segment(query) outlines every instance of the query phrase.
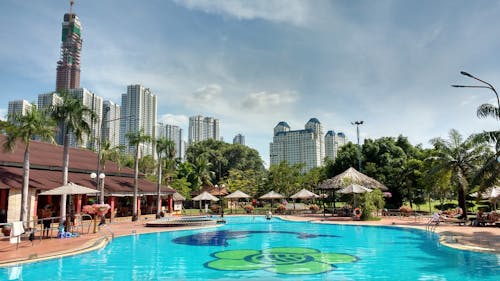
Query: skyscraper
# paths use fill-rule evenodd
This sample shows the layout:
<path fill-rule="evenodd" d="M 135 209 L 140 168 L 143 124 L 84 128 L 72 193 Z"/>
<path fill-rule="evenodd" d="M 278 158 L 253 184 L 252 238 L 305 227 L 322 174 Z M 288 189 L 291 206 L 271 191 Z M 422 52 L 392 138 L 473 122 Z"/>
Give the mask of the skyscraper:
<path fill-rule="evenodd" d="M 71 2 L 70 11 L 64 15 L 64 19 L 62 24 L 61 51 L 61 55 L 60 59 L 57 63 L 56 90 L 57 92 L 66 91 L 70 89 L 80 88 L 80 55 L 82 44 L 81 32 L 82 28 L 78 18 L 72 11 L 73 0 Z"/>
<path fill-rule="evenodd" d="M 270 145 L 270 165 L 276 165 L 284 161 L 285 161 L 289 164 L 305 163 L 304 171 L 308 171 L 312 168 L 321 166 L 323 164 L 324 152 L 324 143 L 321 123 L 315 118 L 311 118 L 306 124 L 304 130 L 290 130 L 290 126 L 285 122 L 280 122 L 275 126 L 274 131 L 273 141 Z"/>
<path fill-rule="evenodd" d="M 101 141 L 105 141 L 109 142 L 111 148 L 115 147 L 120 145 L 120 122 L 121 106 L 109 100 L 105 100 L 103 104 L 103 118 L 101 127 L 103 128 Z"/>
<path fill-rule="evenodd" d="M 180 159 L 184 159 L 183 143 L 182 134 L 183 130 L 178 126 L 167 124 L 158 123 L 158 132 L 157 136 L 160 137 L 158 138 L 163 137 L 172 141 L 175 143 L 176 157 Z"/>
<path fill-rule="evenodd" d="M 87 107 L 91 110 L 96 114 L 96 118 L 90 118 L 90 116 L 84 116 L 84 118 L 90 126 L 91 131 L 90 134 L 83 134 L 81 143 L 80 143 L 72 133 L 70 136 L 70 146 L 77 146 L 92 149 L 97 149 L 97 138 L 101 136 L 101 128 L 100 126 L 103 114 L 103 98 L 97 95 L 85 88 L 69 89 L 69 93 L 81 101 L 83 105 Z"/>
<path fill-rule="evenodd" d="M 46 111 L 49 115 L 48 111 L 51 106 L 54 106 L 63 102 L 62 97 L 58 95 L 58 94 L 54 92 L 49 92 L 51 93 L 39 94 L 37 100 L 38 104 L 38 109 Z M 54 139 L 56 143 L 61 144 L 63 144 L 64 141 L 61 128 L 55 132 L 55 134 Z M 36 138 L 37 140 L 41 140 L 42 139 Z M 58 125 L 59 129 L 60 128 L 62 127 Z"/>
<path fill-rule="evenodd" d="M 204 117 L 200 115 L 196 115 L 198 116 L 193 116 L 189 118 L 189 125 L 188 140 L 189 144 L 205 140 L 210 139 L 220 140 L 220 135 L 219 120 L 212 117 Z"/>
<path fill-rule="evenodd" d="M 237 134 L 233 139 L 233 144 L 240 144 L 245 145 L 245 136 L 244 136 L 241 134 Z"/>
<path fill-rule="evenodd" d="M 338 149 L 344 145 L 345 145 L 346 141 L 345 135 L 341 132 L 340 132 L 336 134 L 333 130 L 329 130 L 325 136 L 325 154 L 326 158 L 328 158 L 332 160 L 336 159 L 338 151 Z"/>
<path fill-rule="evenodd" d="M 9 101 L 8 106 L 8 120 L 12 120 L 12 117 L 17 114 L 24 115 L 32 108 L 32 104 L 29 102 L 23 99 L 24 100 L 19 100 Z"/>
<path fill-rule="evenodd" d="M 157 115 L 157 97 L 153 94 L 149 88 L 137 84 L 127 86 L 127 93 L 122 94 L 120 121 L 120 145 L 125 146 L 125 151 L 132 154 L 135 152 L 135 146 L 130 146 L 126 135 L 127 133 L 131 132 L 135 133 L 143 130 L 145 134 L 154 138 L 156 137 Z M 150 143 L 145 143 L 140 146 L 139 151 L 140 155 L 154 155 L 154 146 Z"/>

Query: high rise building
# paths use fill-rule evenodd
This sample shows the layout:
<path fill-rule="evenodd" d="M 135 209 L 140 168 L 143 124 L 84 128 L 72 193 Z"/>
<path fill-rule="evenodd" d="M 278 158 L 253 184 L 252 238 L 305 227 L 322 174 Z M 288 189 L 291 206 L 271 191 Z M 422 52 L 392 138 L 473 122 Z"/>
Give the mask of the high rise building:
<path fill-rule="evenodd" d="M 200 115 L 196 115 L 198 116 L 193 116 L 189 118 L 189 125 L 188 140 L 189 144 L 190 144 L 205 140 L 210 139 L 220 140 L 220 130 L 219 119 L 215 119 L 212 117 L 204 117 Z"/>
<path fill-rule="evenodd" d="M 184 159 L 183 142 L 182 136 L 183 130 L 178 126 L 168 124 L 164 124 L 160 123 L 158 125 L 157 137 L 159 138 L 163 137 L 172 141 L 175 143 L 176 157 L 180 159 Z"/>
<path fill-rule="evenodd" d="M 62 103 L 62 99 L 58 94 L 54 92 L 49 92 L 51 93 L 39 94 L 38 96 L 37 103 L 38 105 L 38 109 L 43 110 L 47 110 L 52 106 Z"/>
<path fill-rule="evenodd" d="M 346 140 L 345 135 L 341 132 L 340 132 L 336 134 L 333 130 L 329 130 L 325 136 L 325 154 L 326 158 L 328 158 L 332 160 L 336 159 L 338 152 L 339 148 L 346 144 Z"/>
<path fill-rule="evenodd" d="M 19 100 L 9 101 L 8 106 L 8 120 L 12 120 L 12 117 L 17 114 L 24 115 L 32 108 L 32 104 L 26 100 L 22 99 L 24 100 Z"/>
<path fill-rule="evenodd" d="M 233 139 L 233 144 L 240 144 L 245 145 L 245 136 L 244 136 L 241 134 L 237 134 Z"/>
<path fill-rule="evenodd" d="M 84 116 L 84 120 L 90 125 L 91 134 L 82 134 L 82 142 L 79 142 L 74 134 L 70 134 L 70 146 L 77 147 L 82 147 L 92 149 L 97 149 L 97 140 L 101 135 L 101 128 L 100 126 L 103 114 L 103 98 L 97 95 L 85 88 L 69 89 L 69 93 L 82 102 L 82 104 L 92 110 L 95 114 L 97 118 L 92 118 L 89 116 Z"/>
<path fill-rule="evenodd" d="M 77 16 L 72 11 L 73 0 L 71 2 L 70 12 L 64 15 L 62 26 L 61 49 L 60 59 L 57 63 L 56 90 L 57 92 L 66 91 L 70 89 L 80 88 L 80 54 L 82 46 L 82 42 L 81 33 L 82 27 Z"/>
<path fill-rule="evenodd" d="M 270 145 L 270 165 L 276 165 L 284 161 L 285 161 L 289 164 L 305 163 L 304 171 L 308 171 L 312 168 L 321 166 L 323 164 L 324 156 L 324 138 L 321 123 L 315 118 L 311 118 L 306 124 L 304 130 L 290 130 L 290 126 L 285 122 L 280 122 L 275 126 L 274 131 L 273 141 Z"/>
<path fill-rule="evenodd" d="M 115 147 L 120 145 L 120 120 L 121 106 L 109 100 L 105 100 L 103 103 L 103 118 L 101 128 L 102 126 L 102 134 L 101 141 L 105 141 L 109 142 L 111 148 Z"/>
<path fill-rule="evenodd" d="M 120 145 L 124 146 L 126 152 L 131 154 L 135 153 L 135 147 L 130 145 L 125 135 L 130 132 L 135 133 L 143 130 L 145 134 L 154 138 L 156 137 L 157 115 L 157 96 L 153 94 L 149 88 L 137 84 L 127 86 L 127 93 L 122 94 L 120 121 Z M 139 152 L 140 155 L 155 155 L 154 146 L 150 143 L 144 143 L 140 145 Z"/>
<path fill-rule="evenodd" d="M 58 95 L 58 94 L 54 92 L 50 92 L 50 93 L 39 94 L 38 97 L 37 101 L 38 105 L 38 109 L 46 111 L 49 115 L 48 111 L 51 107 L 62 103 L 63 101 L 62 97 Z M 58 129 L 55 133 L 54 139 L 57 144 L 63 144 L 64 141 L 62 133 L 62 129 Z M 35 139 L 40 140 L 42 140 L 36 137 Z M 61 128 L 62 127 L 58 125 L 59 128 Z"/>

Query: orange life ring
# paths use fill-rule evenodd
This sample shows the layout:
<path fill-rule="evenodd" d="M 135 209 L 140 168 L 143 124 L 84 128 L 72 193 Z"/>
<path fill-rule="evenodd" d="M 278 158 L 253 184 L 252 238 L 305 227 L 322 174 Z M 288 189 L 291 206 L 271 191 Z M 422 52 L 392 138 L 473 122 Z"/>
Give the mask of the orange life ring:
<path fill-rule="evenodd" d="M 362 210 L 359 208 L 355 208 L 353 212 L 353 213 L 356 218 L 360 218 L 362 214 Z"/>

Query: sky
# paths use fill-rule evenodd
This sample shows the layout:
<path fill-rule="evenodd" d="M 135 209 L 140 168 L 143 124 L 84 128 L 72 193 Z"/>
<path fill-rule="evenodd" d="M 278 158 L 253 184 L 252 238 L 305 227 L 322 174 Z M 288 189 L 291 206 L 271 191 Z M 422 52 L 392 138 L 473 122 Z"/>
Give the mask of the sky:
<path fill-rule="evenodd" d="M 476 108 L 484 103 L 497 104 L 494 93 L 486 89 L 452 89 L 451 84 L 477 85 L 476 81 L 461 75 L 459 71 L 466 71 L 500 87 L 500 1 L 423 0 L 419 1 L 350 1 L 256 0 L 250 1 L 216 0 L 146 0 L 77 0 L 73 8 L 82 23 L 81 86 L 119 104 L 128 84 L 142 84 L 158 96 L 158 121 L 181 126 L 187 141 L 188 116 L 201 115 L 219 118 L 221 135 L 227 143 L 237 134 L 243 134 L 249 147 L 257 149 L 265 163 L 269 165 L 269 144 L 272 140 L 274 125 L 285 120 L 293 130 L 303 129 L 309 118 L 316 118 L 322 123 L 324 131 L 344 132 L 348 140 L 356 142 L 356 128 L 351 122 L 364 120 L 360 128 L 360 139 L 405 136 L 414 144 L 429 147 L 429 140 L 436 137 L 446 138 L 450 129 L 455 128 L 465 136 L 485 130 L 498 130 L 498 120 L 476 118 Z M 9 100 L 24 99 L 35 102 L 38 94 L 53 91 L 55 87 L 56 63 L 59 58 L 62 16 L 69 11 L 69 1 L 0 0 L 0 116 L 6 116 Z"/>

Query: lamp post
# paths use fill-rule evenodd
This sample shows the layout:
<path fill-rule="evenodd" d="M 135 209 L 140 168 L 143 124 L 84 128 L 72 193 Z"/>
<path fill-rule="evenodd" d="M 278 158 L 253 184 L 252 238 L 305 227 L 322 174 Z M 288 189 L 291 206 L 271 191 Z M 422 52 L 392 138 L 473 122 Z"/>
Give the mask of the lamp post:
<path fill-rule="evenodd" d="M 478 78 L 471 74 L 461 70 L 460 74 L 469 77 L 478 81 L 486 85 L 487 86 L 481 85 L 451 85 L 452 87 L 459 88 L 484 88 L 489 89 L 493 91 L 496 97 L 497 101 L 497 106 L 498 111 L 497 116 L 500 121 L 500 99 L 498 94 L 494 87 L 489 83 L 479 78 Z"/>
<path fill-rule="evenodd" d="M 357 136 L 358 154 L 358 169 L 360 173 L 361 171 L 361 149 L 360 145 L 359 130 L 359 125 L 361 125 L 365 122 L 363 121 L 354 121 L 356 122 L 351 122 L 352 125 L 356 125 L 357 131 Z"/>

